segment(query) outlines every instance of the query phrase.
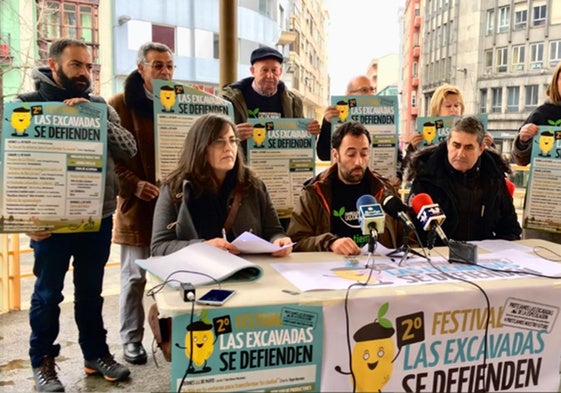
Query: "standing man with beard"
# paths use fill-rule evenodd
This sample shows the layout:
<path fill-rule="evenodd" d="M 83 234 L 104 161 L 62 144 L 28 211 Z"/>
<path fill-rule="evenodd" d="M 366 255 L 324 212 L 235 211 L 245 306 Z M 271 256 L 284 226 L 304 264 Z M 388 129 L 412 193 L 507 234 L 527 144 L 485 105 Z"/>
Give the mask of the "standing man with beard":
<path fill-rule="evenodd" d="M 122 124 L 134 135 L 140 152 L 124 165 L 117 165 L 117 173 L 119 177 L 119 192 L 113 237 L 113 242 L 121 245 L 120 333 L 123 346 L 125 360 L 134 364 L 144 364 L 147 360 L 147 355 L 142 343 L 144 332 L 145 313 L 143 306 L 143 299 L 146 282 L 145 271 L 136 264 L 136 260 L 150 258 L 150 246 L 154 208 L 159 192 L 155 177 L 155 139 L 154 134 L 153 79 L 172 80 L 174 72 L 173 55 L 169 47 L 161 43 L 147 42 L 139 48 L 137 58 L 137 67 L 126 79 L 123 93 L 117 94 L 108 101 L 119 113 Z"/>
<path fill-rule="evenodd" d="M 34 253 L 33 271 L 36 277 L 29 314 L 31 331 L 29 352 L 36 391 L 64 391 L 64 387 L 57 376 L 55 359 L 59 354 L 61 346 L 54 343 L 59 333 L 60 304 L 63 300 L 64 279 L 71 259 L 73 260 L 74 314 L 79 333 L 79 343 L 84 359 L 84 371 L 88 374 L 101 374 L 107 381 L 119 381 L 129 377 L 129 369 L 115 361 L 107 344 L 102 312 L 103 300 L 101 295 L 103 283 L 104 269 L 110 253 L 112 225 L 112 215 L 115 209 L 117 181 L 115 174 L 113 159 L 126 160 L 136 154 L 136 144 L 131 134 L 120 125 L 119 116 L 112 107 L 108 105 L 107 127 L 108 141 L 103 215 L 99 232 L 67 234 L 56 234 L 46 231 L 28 233 Z M 19 95 L 16 100 L 29 102 L 38 101 L 59 101 L 71 106 L 86 102 L 105 103 L 102 97 L 90 95 L 92 59 L 87 47 L 82 41 L 71 39 L 62 39 L 52 43 L 49 51 L 48 66 L 35 68 L 32 73 L 37 91 Z"/>
<path fill-rule="evenodd" d="M 295 242 L 294 251 L 329 251 L 344 255 L 360 255 L 361 249 L 369 240 L 369 235 L 364 235 L 359 223 L 356 202 L 362 195 L 369 194 L 381 201 L 383 196 L 392 195 L 397 196 L 388 180 L 368 168 L 369 157 L 371 150 L 371 136 L 367 129 L 360 122 L 351 121 L 343 123 L 333 134 L 331 144 L 334 165 L 305 184 L 300 197 L 294 209 L 288 229 L 288 236 Z M 384 232 L 379 235 L 379 242 L 389 248 L 397 248 L 401 242 L 402 225 L 388 215 L 385 219 Z"/>

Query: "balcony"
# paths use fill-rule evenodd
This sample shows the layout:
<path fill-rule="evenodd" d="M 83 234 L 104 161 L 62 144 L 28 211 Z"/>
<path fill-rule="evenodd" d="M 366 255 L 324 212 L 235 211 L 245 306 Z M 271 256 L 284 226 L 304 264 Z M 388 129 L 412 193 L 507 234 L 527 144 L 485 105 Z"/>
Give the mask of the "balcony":
<path fill-rule="evenodd" d="M 0 65 L 11 65 L 13 61 L 13 57 L 10 54 L 10 46 L 7 44 L 0 44 Z"/>
<path fill-rule="evenodd" d="M 277 45 L 282 45 L 282 46 L 291 44 L 295 41 L 298 36 L 298 33 L 294 31 L 281 31 L 281 34 L 277 43 Z"/>
<path fill-rule="evenodd" d="M 414 21 L 414 27 L 416 28 L 420 28 L 421 24 L 421 16 L 415 16 Z"/>
<path fill-rule="evenodd" d="M 418 59 L 420 56 L 420 47 L 419 45 L 415 45 L 413 48 L 413 57 Z"/>
<path fill-rule="evenodd" d="M 417 116 L 418 114 L 418 107 L 414 106 L 416 107 L 411 107 L 410 110 L 410 114 L 413 116 Z"/>
<path fill-rule="evenodd" d="M 419 86 L 419 78 L 415 76 L 412 79 L 411 85 L 415 88 Z"/>

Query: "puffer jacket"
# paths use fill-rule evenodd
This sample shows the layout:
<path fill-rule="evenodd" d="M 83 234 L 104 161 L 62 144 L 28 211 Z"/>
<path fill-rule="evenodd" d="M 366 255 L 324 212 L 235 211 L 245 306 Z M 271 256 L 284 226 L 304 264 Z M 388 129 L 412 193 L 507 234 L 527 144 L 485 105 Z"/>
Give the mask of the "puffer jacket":
<path fill-rule="evenodd" d="M 155 149 L 153 101 L 147 97 L 144 88 L 144 80 L 136 69 L 126 79 L 123 92 L 112 97 L 109 102 L 120 115 L 122 125 L 132 133 L 138 145 L 138 154 L 122 165 L 117 164 L 116 169 L 119 179 L 119 192 L 113 232 L 113 243 L 142 247 L 150 246 L 153 217 L 156 199 L 145 201 L 133 195 L 140 180 L 155 184 Z"/>
<path fill-rule="evenodd" d="M 305 184 L 300 197 L 294 209 L 287 232 L 289 237 L 295 242 L 294 251 L 330 251 L 329 247 L 332 242 L 341 237 L 331 232 L 331 216 L 332 187 L 333 181 L 337 175 L 337 164 L 333 164 L 330 168 L 316 176 Z M 385 217 L 384 233 L 379 234 L 378 242 L 388 248 L 397 248 L 403 243 L 403 228 L 402 223 L 389 216 Z M 379 201 L 383 200 L 383 196 L 388 194 L 395 195 L 392 186 L 373 171 L 367 170 L 365 175 L 370 185 L 372 195 Z"/>
<path fill-rule="evenodd" d="M 448 238 L 461 241 L 492 239 L 520 240 L 521 231 L 512 198 L 506 186 L 505 175 L 511 171 L 508 164 L 495 150 L 485 149 L 474 167 L 465 173 L 456 170 L 448 163 L 448 152 L 445 140 L 439 144 L 425 148 L 414 153 L 406 172 L 409 180 L 413 180 L 409 197 L 409 205 L 416 195 L 423 193 L 429 194 L 434 203 L 438 203 L 446 218 L 441 226 Z M 417 230 L 424 244 L 427 240 L 426 232 L 422 229 L 417 221 Z M 474 206 L 471 201 L 480 201 L 479 205 Z M 436 245 L 443 245 L 440 239 Z"/>
<path fill-rule="evenodd" d="M 115 110 L 109 105 L 107 105 L 108 112 L 107 119 L 108 155 L 106 161 L 106 167 L 105 190 L 102 214 L 103 218 L 109 217 L 114 213 L 116 206 L 116 198 L 118 187 L 118 181 L 115 171 L 115 164 L 114 160 L 124 161 L 134 156 L 137 152 L 137 146 L 133 136 L 121 125 L 119 116 Z M 35 85 L 36 91 L 18 95 L 15 101 L 33 102 L 56 101 L 60 102 L 70 98 L 79 98 L 74 95 L 70 95 L 68 91 L 56 85 L 52 77 L 52 72 L 49 67 L 41 66 L 32 70 L 32 76 Z M 102 97 L 90 95 L 89 92 L 85 92 L 82 96 L 92 102 L 105 104 L 106 102 Z"/>

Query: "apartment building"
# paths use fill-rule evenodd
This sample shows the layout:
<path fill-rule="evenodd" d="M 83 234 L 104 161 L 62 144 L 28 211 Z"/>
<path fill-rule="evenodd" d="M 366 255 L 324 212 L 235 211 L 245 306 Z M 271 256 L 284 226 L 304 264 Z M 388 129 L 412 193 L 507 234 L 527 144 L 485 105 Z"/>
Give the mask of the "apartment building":
<path fill-rule="evenodd" d="M 121 90 L 125 78 L 135 68 L 137 48 L 146 41 L 159 41 L 168 44 L 174 50 L 176 66 L 175 79 L 213 93 L 219 90 L 219 68 L 221 64 L 219 57 L 219 0 L 163 0 L 159 1 L 89 0 L 0 0 L 0 97 L 8 102 L 19 92 L 32 89 L 33 85 L 29 75 L 32 68 L 39 64 L 45 64 L 50 43 L 60 37 L 81 38 L 90 48 L 94 60 L 93 79 L 94 93 L 107 97 Z M 250 54 L 256 48 L 264 45 L 276 47 L 286 58 L 283 80 L 304 99 L 306 115 L 314 118 L 318 107 L 324 107 L 328 100 L 329 82 L 326 59 L 326 13 L 322 0 L 239 0 L 237 10 L 237 74 L 239 79 L 250 75 Z"/>
<path fill-rule="evenodd" d="M 407 0 L 404 11 L 404 51 L 402 105 L 404 112 L 402 128 L 406 134 L 410 133 L 417 116 L 427 116 L 428 104 L 435 89 L 443 83 L 450 83 L 459 87 L 463 94 L 467 113 L 488 113 L 488 130 L 493 134 L 498 149 L 508 155 L 519 127 L 533 109 L 544 102 L 546 88 L 554 68 L 561 58 L 561 2 L 548 0 Z"/>

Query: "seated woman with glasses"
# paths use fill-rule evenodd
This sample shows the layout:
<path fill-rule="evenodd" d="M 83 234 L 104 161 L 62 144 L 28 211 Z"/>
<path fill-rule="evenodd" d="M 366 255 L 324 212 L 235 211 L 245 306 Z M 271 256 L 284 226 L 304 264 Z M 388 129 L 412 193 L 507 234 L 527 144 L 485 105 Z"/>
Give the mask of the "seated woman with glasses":
<path fill-rule="evenodd" d="M 264 183 L 246 166 L 235 124 L 227 118 L 217 114 L 207 114 L 196 120 L 187 135 L 177 166 L 164 181 L 155 207 L 151 245 L 152 256 L 168 255 L 190 244 L 203 241 L 232 253 L 239 253 L 238 249 L 230 242 L 245 231 L 249 231 L 262 238 L 280 246 L 291 244 L 291 239 L 285 234 Z M 276 252 L 273 256 L 286 256 L 292 251 L 292 246 Z"/>

